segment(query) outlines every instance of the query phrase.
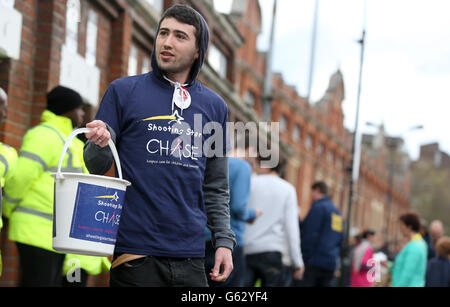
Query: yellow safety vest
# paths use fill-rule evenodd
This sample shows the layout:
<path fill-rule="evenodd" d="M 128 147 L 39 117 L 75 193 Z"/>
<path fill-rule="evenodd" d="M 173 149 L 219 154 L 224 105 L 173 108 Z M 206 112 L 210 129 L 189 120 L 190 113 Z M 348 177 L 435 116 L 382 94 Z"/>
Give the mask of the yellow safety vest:
<path fill-rule="evenodd" d="M 111 264 L 108 258 L 104 257 L 98 257 L 81 255 L 67 254 L 65 258 L 63 269 L 63 275 L 65 276 L 68 274 L 73 274 L 75 268 L 81 268 L 85 270 L 89 275 L 97 275 L 110 270 Z"/>
<path fill-rule="evenodd" d="M 66 117 L 56 115 L 46 109 L 41 116 L 41 124 L 31 129 L 25 134 L 13 178 L 5 183 L 4 210 L 5 216 L 10 218 L 9 227 L 9 240 L 56 252 L 52 249 L 53 224 L 54 184 L 54 178 L 50 175 L 56 172 L 62 150 L 66 140 L 73 129 L 71 120 Z M 83 161 L 83 151 L 84 143 L 80 140 L 75 138 L 71 143 L 62 163 L 62 172 L 81 173 L 88 173 Z M 103 260 L 99 257 L 92 257 L 92 261 L 100 266 Z M 83 261 L 86 265 L 91 263 Z"/>

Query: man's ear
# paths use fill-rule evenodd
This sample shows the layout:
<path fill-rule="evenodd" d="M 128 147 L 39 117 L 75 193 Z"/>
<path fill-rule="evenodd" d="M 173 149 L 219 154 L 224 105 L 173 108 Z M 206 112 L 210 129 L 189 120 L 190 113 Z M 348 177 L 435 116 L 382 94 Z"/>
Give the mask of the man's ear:
<path fill-rule="evenodd" d="M 197 60 L 199 57 L 199 48 L 197 47 L 195 56 L 195 60 Z"/>

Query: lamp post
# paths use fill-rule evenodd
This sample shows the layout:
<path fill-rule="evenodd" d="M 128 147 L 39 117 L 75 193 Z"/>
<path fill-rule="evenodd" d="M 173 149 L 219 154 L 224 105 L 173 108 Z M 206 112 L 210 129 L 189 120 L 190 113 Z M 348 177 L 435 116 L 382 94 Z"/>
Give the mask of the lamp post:
<path fill-rule="evenodd" d="M 269 45 L 266 57 L 266 67 L 264 83 L 263 96 L 263 117 L 264 121 L 269 122 L 271 121 L 272 116 L 271 112 L 273 100 L 272 83 L 272 65 L 274 49 L 275 30 L 277 11 L 277 0 L 273 0 L 272 22 L 271 27 L 270 38 Z"/>
<path fill-rule="evenodd" d="M 308 87 L 307 96 L 306 98 L 308 103 L 310 103 L 312 87 L 313 83 L 313 78 L 315 63 L 316 48 L 317 30 L 318 17 L 319 9 L 319 0 L 315 1 L 314 13 L 313 24 L 311 40 L 311 45 L 310 64 L 308 80 Z"/>
<path fill-rule="evenodd" d="M 343 245 L 341 251 L 341 267 L 340 286 L 348 286 L 349 282 L 348 277 L 349 279 L 351 268 L 351 260 L 349 239 L 351 224 L 351 218 L 354 193 L 354 185 L 359 173 L 359 162 L 357 158 L 357 152 L 360 148 L 359 143 L 357 145 L 359 125 L 360 103 L 362 85 L 362 81 L 364 58 L 365 51 L 366 31 L 364 28 L 362 32 L 362 38 L 358 42 L 361 46 L 360 66 L 358 87 L 357 104 L 355 123 L 355 129 L 353 135 L 351 153 L 351 165 L 348 169 L 349 173 L 349 196 L 347 210 L 345 218 L 346 219 Z"/>

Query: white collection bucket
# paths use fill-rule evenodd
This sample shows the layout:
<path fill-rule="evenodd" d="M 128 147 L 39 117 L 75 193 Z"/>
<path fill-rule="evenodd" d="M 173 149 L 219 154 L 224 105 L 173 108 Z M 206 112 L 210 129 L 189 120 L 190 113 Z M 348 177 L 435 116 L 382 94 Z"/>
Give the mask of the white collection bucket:
<path fill-rule="evenodd" d="M 122 172 L 119 158 L 114 144 L 110 139 L 109 144 L 113 154 L 118 172 L 119 178 L 73 173 L 61 173 L 62 161 L 73 138 L 80 134 L 89 132 L 88 127 L 74 131 L 67 140 L 62 151 L 57 172 L 52 175 L 55 179 L 53 226 L 53 248 L 57 251 L 67 253 L 95 256 L 111 256 L 114 250 L 120 218 L 125 196 L 126 189 L 131 183 L 122 179 Z"/>

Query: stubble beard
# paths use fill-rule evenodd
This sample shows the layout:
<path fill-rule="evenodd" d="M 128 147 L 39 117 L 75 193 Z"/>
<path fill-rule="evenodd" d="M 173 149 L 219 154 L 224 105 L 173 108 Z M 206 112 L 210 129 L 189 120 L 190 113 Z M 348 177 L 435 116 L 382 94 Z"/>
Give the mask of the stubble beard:
<path fill-rule="evenodd" d="M 195 61 L 195 53 L 193 53 L 189 56 L 189 60 L 187 59 L 182 59 L 182 61 L 177 63 L 178 62 L 169 62 L 165 63 L 158 55 L 157 59 L 157 63 L 160 69 L 166 73 L 167 74 L 175 74 L 182 73 L 186 71 L 190 71 Z"/>

